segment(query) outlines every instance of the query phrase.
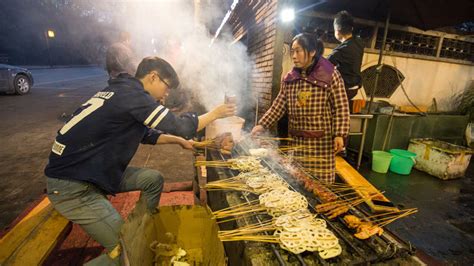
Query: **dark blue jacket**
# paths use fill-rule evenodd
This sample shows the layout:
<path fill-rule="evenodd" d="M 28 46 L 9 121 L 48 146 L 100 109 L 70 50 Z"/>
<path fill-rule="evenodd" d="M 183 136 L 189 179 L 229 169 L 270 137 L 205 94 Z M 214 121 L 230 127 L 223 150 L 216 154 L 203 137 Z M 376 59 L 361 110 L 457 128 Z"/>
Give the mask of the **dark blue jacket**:
<path fill-rule="evenodd" d="M 95 95 L 74 112 L 73 117 L 59 130 L 51 151 L 45 171 L 46 176 L 54 178 L 79 180 L 92 183 L 107 193 L 117 193 L 123 173 L 136 151 L 140 143 L 149 144 L 155 144 L 161 132 L 183 137 L 189 139 L 195 135 L 198 125 L 198 118 L 196 114 L 190 113 L 177 117 L 153 98 L 145 91 L 141 82 L 127 74 L 121 74 L 117 79 L 109 80 L 109 86 Z"/>

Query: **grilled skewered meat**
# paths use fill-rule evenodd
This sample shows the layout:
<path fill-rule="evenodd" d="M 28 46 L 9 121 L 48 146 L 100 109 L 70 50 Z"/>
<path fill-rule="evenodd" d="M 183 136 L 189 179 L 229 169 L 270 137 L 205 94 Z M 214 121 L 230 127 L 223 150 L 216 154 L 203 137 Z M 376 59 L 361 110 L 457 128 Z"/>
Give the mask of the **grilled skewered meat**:
<path fill-rule="evenodd" d="M 347 224 L 349 228 L 355 229 L 355 228 L 359 227 L 362 222 L 359 218 L 353 215 L 346 215 L 344 218 L 344 220 Z"/>
<path fill-rule="evenodd" d="M 383 229 L 377 225 L 375 225 L 370 222 L 362 222 L 357 229 L 357 233 L 353 235 L 360 239 L 367 239 L 376 234 L 381 235 L 383 234 Z"/>
<path fill-rule="evenodd" d="M 333 219 L 340 215 L 341 215 L 348 212 L 349 210 L 349 206 L 345 205 L 340 206 L 332 210 L 327 214 L 329 219 Z"/>

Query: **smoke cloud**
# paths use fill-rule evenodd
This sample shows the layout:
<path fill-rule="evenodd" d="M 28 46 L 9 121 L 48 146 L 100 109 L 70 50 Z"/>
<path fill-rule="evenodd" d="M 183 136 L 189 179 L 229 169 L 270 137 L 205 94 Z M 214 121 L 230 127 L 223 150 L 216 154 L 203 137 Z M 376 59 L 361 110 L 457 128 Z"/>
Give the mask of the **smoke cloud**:
<path fill-rule="evenodd" d="M 141 58 L 152 55 L 160 56 L 170 62 L 178 73 L 183 88 L 189 89 L 208 110 L 223 102 L 225 93 L 236 95 L 240 107 L 242 107 L 242 96 L 249 93 L 247 76 L 253 63 L 247 54 L 247 48 L 239 42 L 233 43 L 233 37 L 228 27 L 224 27 L 218 38 L 210 45 L 213 37 L 206 25 L 210 24 L 217 28 L 225 13 L 230 6 L 219 1 L 200 1 L 201 5 L 197 9 L 193 1 L 131 1 L 126 3 L 126 16 L 118 21 L 123 21 L 123 29 L 131 33 L 133 46 L 137 55 Z"/>

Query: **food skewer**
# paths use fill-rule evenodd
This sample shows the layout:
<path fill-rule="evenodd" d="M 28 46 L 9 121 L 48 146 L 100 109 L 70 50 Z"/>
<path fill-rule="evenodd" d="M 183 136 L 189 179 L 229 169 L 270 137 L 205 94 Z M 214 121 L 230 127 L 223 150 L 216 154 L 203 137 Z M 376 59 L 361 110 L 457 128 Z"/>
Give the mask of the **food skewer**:
<path fill-rule="evenodd" d="M 357 232 L 354 234 L 357 238 L 362 239 L 366 239 L 376 234 L 382 235 L 383 231 L 382 227 L 387 225 L 392 222 L 396 220 L 407 216 L 416 213 L 418 210 L 415 208 L 394 212 L 394 211 L 387 213 L 379 214 L 363 218 L 362 219 L 368 221 L 363 221 L 359 218 L 353 215 L 346 215 L 343 220 L 347 223 L 349 228 L 356 228 Z M 375 217 L 380 217 L 382 218 L 372 219 Z"/>
<path fill-rule="evenodd" d="M 258 136 L 254 136 L 253 138 L 261 140 L 267 140 L 284 141 L 291 141 L 295 140 L 292 138 L 288 138 L 274 137 Z"/>

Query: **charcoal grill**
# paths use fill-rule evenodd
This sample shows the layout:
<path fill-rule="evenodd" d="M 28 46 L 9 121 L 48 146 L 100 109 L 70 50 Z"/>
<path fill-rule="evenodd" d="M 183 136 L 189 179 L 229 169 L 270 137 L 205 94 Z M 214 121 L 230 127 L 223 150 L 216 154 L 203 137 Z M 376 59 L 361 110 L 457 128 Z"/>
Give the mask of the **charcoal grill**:
<path fill-rule="evenodd" d="M 339 256 L 328 260 L 321 259 L 316 253 L 306 252 L 296 255 L 288 252 L 282 249 L 277 245 L 273 244 L 263 244 L 270 247 L 274 255 L 275 263 L 282 265 L 307 265 L 320 264 L 324 265 L 335 264 L 370 264 L 380 262 L 393 261 L 416 264 L 417 259 L 413 256 L 416 249 L 385 228 L 384 229 L 384 234 L 380 236 L 372 236 L 370 239 L 364 240 L 357 239 L 347 227 L 341 217 L 331 220 L 327 219 L 324 215 L 319 215 L 327 221 L 328 229 L 331 229 L 338 238 L 343 249 L 343 253 Z M 310 192 L 306 191 L 303 186 L 299 184 L 275 158 L 265 158 L 261 160 L 263 165 L 281 177 L 289 184 L 289 188 L 300 193 L 306 197 L 308 201 L 310 211 L 316 213 L 315 206 L 322 202 Z M 226 195 L 230 193 L 236 193 L 242 201 L 249 201 L 257 198 L 253 195 L 240 192 L 224 192 L 214 191 L 209 193 L 210 205 L 213 210 L 217 210 L 228 206 L 223 204 Z M 227 178 L 237 175 L 239 173 L 233 170 L 220 168 L 212 168 L 208 170 L 208 180 L 211 181 Z M 251 147 L 250 142 L 243 140 L 234 148 L 233 157 L 237 157 L 243 155 L 248 155 Z M 369 212 L 367 208 L 360 206 L 351 209 L 348 214 L 354 214 L 360 217 L 368 216 Z M 224 156 L 217 151 L 207 151 L 207 156 L 209 160 L 225 160 Z M 246 244 L 231 244 L 225 243 L 227 253 L 236 252 Z M 266 215 L 255 215 L 248 223 L 260 223 L 264 220 L 270 218 Z M 221 230 L 235 229 L 237 222 L 231 222 L 231 224 L 225 223 L 221 225 Z M 216 193 L 220 196 L 212 195 Z M 302 167 L 298 168 L 302 171 Z"/>

